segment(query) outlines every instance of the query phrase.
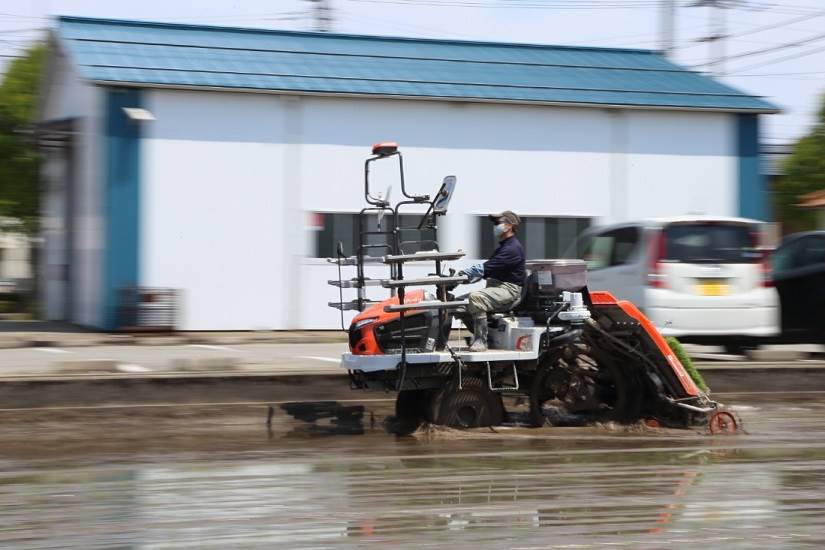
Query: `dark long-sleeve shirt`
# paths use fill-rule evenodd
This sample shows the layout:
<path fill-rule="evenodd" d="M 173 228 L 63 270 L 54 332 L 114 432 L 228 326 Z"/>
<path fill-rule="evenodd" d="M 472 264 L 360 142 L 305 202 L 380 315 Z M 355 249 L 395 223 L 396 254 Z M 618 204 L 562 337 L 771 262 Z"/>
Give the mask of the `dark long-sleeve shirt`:
<path fill-rule="evenodd" d="M 484 263 L 484 278 L 492 278 L 501 281 L 523 286 L 525 281 L 525 253 L 522 245 L 515 236 L 511 236 L 499 243 L 489 260 Z"/>

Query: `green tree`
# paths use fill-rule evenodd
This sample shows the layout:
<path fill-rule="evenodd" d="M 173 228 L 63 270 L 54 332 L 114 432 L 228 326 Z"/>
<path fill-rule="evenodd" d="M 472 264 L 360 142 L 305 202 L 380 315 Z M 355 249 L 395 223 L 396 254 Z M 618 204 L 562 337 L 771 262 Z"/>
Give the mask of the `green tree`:
<path fill-rule="evenodd" d="M 795 144 L 792 152 L 783 164 L 785 175 L 778 184 L 775 197 L 777 210 L 786 233 L 813 229 L 816 225 L 816 215 L 813 211 L 797 207 L 800 195 L 825 189 L 825 95 L 823 95 L 815 126 L 809 134 L 799 139 Z"/>
<path fill-rule="evenodd" d="M 39 158 L 36 144 L 27 131 L 35 120 L 39 88 L 45 54 L 45 46 L 38 44 L 29 49 L 22 57 L 13 61 L 10 65 L 0 84 L 0 216 L 9 217 L 21 220 L 25 231 L 30 234 L 37 232 L 39 209 Z"/>

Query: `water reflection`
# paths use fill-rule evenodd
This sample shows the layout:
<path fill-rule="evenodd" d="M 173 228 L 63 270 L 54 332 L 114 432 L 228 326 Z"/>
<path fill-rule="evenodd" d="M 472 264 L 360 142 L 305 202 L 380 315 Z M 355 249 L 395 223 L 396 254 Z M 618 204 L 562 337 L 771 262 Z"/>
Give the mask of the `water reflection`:
<path fill-rule="evenodd" d="M 597 547 L 610 542 L 632 547 L 660 547 L 692 543 L 715 546 L 783 546 L 799 539 L 810 543 L 823 537 L 822 519 L 825 507 L 825 448 L 808 434 L 796 434 L 779 444 L 766 445 L 768 433 L 720 441 L 699 435 L 621 434 L 577 430 L 494 434 L 441 433 L 436 437 L 398 439 L 366 426 L 362 411 L 328 403 L 306 410 L 289 409 L 288 414 L 337 427 L 339 419 L 358 419 L 363 435 L 274 438 L 266 446 L 240 451 L 174 451 L 101 456 L 93 453 L 71 460 L 5 461 L 0 481 L 0 547 L 128 547 L 132 548 L 269 546 L 322 547 L 335 543 L 353 547 L 369 543 L 424 547 L 541 547 L 576 544 Z"/>
<path fill-rule="evenodd" d="M 137 465 L 129 468 L 68 468 L 23 475 L 5 475 L 0 490 L 0 518 L 5 526 L 0 538 L 6 544 L 53 540 L 57 535 L 68 546 L 82 547 L 129 542 L 133 547 L 152 547 L 166 542 L 235 544 L 270 541 L 285 544 L 319 543 L 327 539 L 388 537 L 412 541 L 416 536 L 437 537 L 463 532 L 526 534 L 545 529 L 555 537 L 626 537 L 663 536 L 700 530 L 744 535 L 750 530 L 769 531 L 793 524 L 802 525 L 825 508 L 822 490 L 825 466 L 799 468 L 805 461 L 793 461 L 777 470 L 765 469 L 758 455 L 748 454 L 742 463 L 709 462 L 689 467 L 660 464 L 638 466 L 634 462 L 607 456 L 593 457 L 576 465 L 554 464 L 550 461 L 513 457 L 499 463 L 495 459 L 457 458 L 422 468 L 414 459 L 368 458 L 337 468 L 334 463 L 250 457 L 231 462 L 175 457 L 170 461 Z"/>

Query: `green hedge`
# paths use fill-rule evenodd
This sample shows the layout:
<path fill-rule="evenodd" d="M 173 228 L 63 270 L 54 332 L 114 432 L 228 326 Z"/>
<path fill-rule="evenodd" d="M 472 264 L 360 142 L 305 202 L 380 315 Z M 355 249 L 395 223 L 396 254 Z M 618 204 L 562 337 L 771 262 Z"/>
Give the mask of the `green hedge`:
<path fill-rule="evenodd" d="M 693 381 L 702 391 L 707 392 L 709 389 L 701 375 L 695 367 L 679 341 L 676 337 L 668 336 L 665 339 L 671 349 L 682 365 L 683 365 Z"/>

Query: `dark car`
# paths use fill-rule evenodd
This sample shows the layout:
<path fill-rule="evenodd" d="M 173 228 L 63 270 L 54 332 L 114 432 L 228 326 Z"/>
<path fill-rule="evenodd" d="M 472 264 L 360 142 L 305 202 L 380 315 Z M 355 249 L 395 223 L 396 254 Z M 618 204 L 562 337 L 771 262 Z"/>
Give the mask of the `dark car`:
<path fill-rule="evenodd" d="M 780 298 L 782 335 L 784 340 L 802 342 L 825 343 L 825 230 L 791 235 L 785 238 L 772 255 L 772 277 Z"/>

